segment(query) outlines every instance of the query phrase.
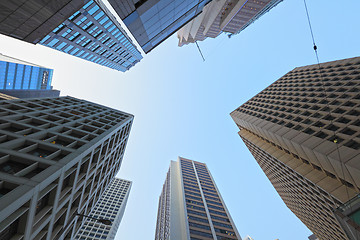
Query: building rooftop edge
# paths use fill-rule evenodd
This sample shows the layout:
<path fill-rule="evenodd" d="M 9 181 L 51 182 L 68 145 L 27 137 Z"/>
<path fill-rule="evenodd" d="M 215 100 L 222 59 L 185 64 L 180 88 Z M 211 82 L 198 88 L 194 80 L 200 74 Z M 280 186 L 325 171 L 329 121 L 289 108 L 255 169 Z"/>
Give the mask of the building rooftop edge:
<path fill-rule="evenodd" d="M 4 61 L 9 62 L 20 64 L 28 65 L 37 67 L 44 68 L 48 69 L 53 70 L 53 69 L 43 66 L 32 63 L 19 59 L 5 55 L 1 53 L 0 54 L 0 61 Z"/>
<path fill-rule="evenodd" d="M 318 64 L 316 63 L 314 64 L 306 65 L 304 66 L 296 67 L 286 73 L 269 85 L 267 86 L 254 96 L 245 102 L 241 104 L 241 105 L 231 112 L 230 111 L 230 116 L 245 104 L 255 98 L 262 92 L 272 85 L 274 83 L 283 77 L 290 72 L 295 70 L 299 70 L 311 68 L 318 68 Z M 350 62 L 358 60 L 360 61 L 360 56 L 357 57 L 347 58 L 336 60 L 329 61 L 320 63 L 320 66 L 329 66 L 334 65 L 334 66 L 345 62 Z"/>
<path fill-rule="evenodd" d="M 115 178 L 113 179 L 126 181 L 132 183 L 132 181 L 130 180 L 125 179 L 117 177 L 113 177 Z"/>

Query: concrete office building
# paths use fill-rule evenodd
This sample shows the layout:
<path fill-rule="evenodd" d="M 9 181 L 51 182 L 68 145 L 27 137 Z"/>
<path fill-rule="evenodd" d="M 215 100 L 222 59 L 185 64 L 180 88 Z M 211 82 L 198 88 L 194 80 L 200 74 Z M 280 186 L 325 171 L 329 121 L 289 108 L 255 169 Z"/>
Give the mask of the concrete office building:
<path fill-rule="evenodd" d="M 345 232 L 333 212 L 337 209 L 358 196 L 360 184 L 360 108 L 360 57 L 321 64 L 321 71 L 318 64 L 296 68 L 285 75 L 231 113 L 232 118 L 240 129 L 238 133 L 285 203 L 294 214 L 321 240 L 335 239 L 342 240 L 350 238 Z"/>
<path fill-rule="evenodd" d="M 114 239 L 121 220 L 123 216 L 130 191 L 131 186 L 132 182 L 122 179 L 114 178 L 101 196 L 100 200 L 96 204 L 94 208 L 91 211 L 89 215 L 95 218 L 108 219 L 113 223 L 110 225 L 105 225 L 96 221 L 92 219 L 87 219 L 77 235 L 75 239 L 78 240 L 84 240 L 101 239 L 112 240 Z"/>
<path fill-rule="evenodd" d="M 184 44 L 193 43 L 196 41 L 202 41 L 208 37 L 214 38 L 223 32 L 233 34 L 237 34 L 283 0 L 220 0 L 218 1 L 213 1 L 203 8 L 203 12 L 198 16 L 188 23 L 178 31 L 177 35 L 179 39 L 179 47 L 183 46 Z"/>
<path fill-rule="evenodd" d="M 35 0 L 31 1 L 23 0 L 17 1 L 5 0 L 0 2 L 0 33 L 26 41 L 30 43 L 44 45 L 74 56 L 114 69 L 121 71 L 126 71 L 140 61 L 142 57 L 140 53 L 115 18 L 100 0 L 53 0 L 47 1 Z"/>
<path fill-rule="evenodd" d="M 241 240 L 240 236 L 210 173 L 205 164 L 180 157 L 177 162 L 171 161 L 170 167 L 159 199 L 159 204 L 155 238 L 157 240 L 171 239 L 181 240 L 200 239 L 229 240 L 234 239 Z"/>
<path fill-rule="evenodd" d="M 0 239 L 22 239 L 26 240 L 35 239 L 73 239 L 83 222 L 76 214 L 88 214 L 118 171 L 120 167 L 133 119 L 132 115 L 87 101 L 69 97 L 8 100 L 0 101 Z"/>
<path fill-rule="evenodd" d="M 203 8 L 210 0 L 201 0 L 197 1 L 189 0 L 109 0 L 109 2 L 135 38 L 145 53 L 149 52 L 158 45 L 169 37 L 184 25 L 195 17 L 200 14 Z"/>

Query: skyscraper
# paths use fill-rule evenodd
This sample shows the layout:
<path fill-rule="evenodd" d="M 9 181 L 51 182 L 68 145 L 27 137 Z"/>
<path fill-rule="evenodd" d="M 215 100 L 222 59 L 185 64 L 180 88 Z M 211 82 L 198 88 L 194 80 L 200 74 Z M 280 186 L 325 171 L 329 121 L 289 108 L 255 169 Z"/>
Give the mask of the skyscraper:
<path fill-rule="evenodd" d="M 109 2 L 140 45 L 145 53 L 149 52 L 158 45 L 169 37 L 184 25 L 200 13 L 205 5 L 212 0 L 201 0 L 197 1 L 189 0 L 139 0 L 141 1 L 133 0 L 109 0 Z"/>
<path fill-rule="evenodd" d="M 104 66 L 121 71 L 125 71 L 139 62 L 142 57 L 140 53 L 115 18 L 100 0 L 56 0 L 44 1 L 38 0 L 28 1 L 24 0 L 18 1 L 5 0 L 0 3 L 0 19 L 0 33 L 26 41 L 34 44 L 38 43 Z"/>
<path fill-rule="evenodd" d="M 170 167 L 159 199 L 159 204 L 155 238 L 157 240 L 174 239 L 178 240 L 197 239 L 210 239 L 227 240 L 234 239 L 241 240 L 240 236 L 210 173 L 205 164 L 180 157 L 177 162 L 171 161 Z"/>
<path fill-rule="evenodd" d="M 80 99 L 69 97 L 52 98 L 7 100 L 0 101 L 0 111 L 1 115 L 0 126 L 0 239 L 73 239 L 83 221 L 76 214 L 88 214 L 119 169 L 121 164 L 133 119 L 132 115 Z"/>
<path fill-rule="evenodd" d="M 0 92 L 9 95 L 20 98 L 29 97 L 58 97 L 60 92 L 61 91 L 56 90 L 52 90 L 51 84 L 52 80 L 53 70 L 48 68 L 44 67 L 7 56 L 0 54 Z"/>
<path fill-rule="evenodd" d="M 319 64 L 296 68 L 285 75 L 231 113 L 232 118 L 240 129 L 238 133 L 285 203 L 294 214 L 321 240 L 334 239 L 342 240 L 348 238 L 333 213 L 338 208 L 354 197 L 359 196 L 360 178 L 360 168 L 359 164 L 360 150 L 360 109 L 360 57 L 325 63 Z"/>
<path fill-rule="evenodd" d="M 283 0 L 251 0 L 247 1 L 241 0 L 220 0 L 218 1 L 213 1 L 203 8 L 203 12 L 188 23 L 178 31 L 177 35 L 179 39 L 179 47 L 183 46 L 184 44 L 193 43 L 196 41 L 202 41 L 208 37 L 214 38 L 223 32 L 232 34 L 236 34 L 245 29 L 249 25 Z"/>
<path fill-rule="evenodd" d="M 0 89 L 18 89 L 22 90 L 35 89 L 52 89 L 51 84 L 52 80 L 53 70 L 48 68 L 31 63 L 11 57 L 0 54 Z"/>
<path fill-rule="evenodd" d="M 122 179 L 114 178 L 101 196 L 100 200 L 96 204 L 92 209 L 89 215 L 95 218 L 108 219 L 113 223 L 110 225 L 105 225 L 96 221 L 92 219 L 87 219 L 77 235 L 75 239 L 80 240 L 103 239 L 112 240 L 114 239 L 121 220 L 123 216 L 128 198 L 132 182 Z"/>

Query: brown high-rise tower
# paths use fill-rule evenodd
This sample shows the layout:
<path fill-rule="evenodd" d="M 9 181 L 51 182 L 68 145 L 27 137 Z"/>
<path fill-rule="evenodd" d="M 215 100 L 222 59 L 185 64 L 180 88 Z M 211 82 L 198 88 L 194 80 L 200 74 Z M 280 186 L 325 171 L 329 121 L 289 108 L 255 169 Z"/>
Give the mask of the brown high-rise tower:
<path fill-rule="evenodd" d="M 231 113 L 232 118 L 240 129 L 239 134 L 285 203 L 298 218 L 320 239 L 337 239 L 341 240 L 351 238 L 348 232 L 341 227 L 333 212 L 339 212 L 338 208 L 359 194 L 360 180 L 360 85 L 360 58 L 353 58 L 321 64 L 320 71 L 318 65 L 307 66 L 294 69 Z M 356 220 L 351 222 L 356 225 Z"/>

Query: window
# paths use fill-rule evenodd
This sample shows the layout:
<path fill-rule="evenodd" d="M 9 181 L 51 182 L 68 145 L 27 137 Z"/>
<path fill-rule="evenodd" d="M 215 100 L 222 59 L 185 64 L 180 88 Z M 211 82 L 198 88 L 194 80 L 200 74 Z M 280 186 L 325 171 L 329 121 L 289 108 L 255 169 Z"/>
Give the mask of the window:
<path fill-rule="evenodd" d="M 92 15 L 100 8 L 96 5 L 94 7 L 89 10 L 88 11 L 89 14 Z"/>
<path fill-rule="evenodd" d="M 54 40 L 50 41 L 50 43 L 46 44 L 50 47 L 52 47 L 58 42 L 60 41 L 57 39 L 52 39 Z"/>
<path fill-rule="evenodd" d="M 100 19 L 104 14 L 104 12 L 100 11 L 102 12 L 100 12 L 93 18 L 96 20 Z"/>
<path fill-rule="evenodd" d="M 192 234 L 206 237 L 211 238 L 212 238 L 212 234 L 208 233 L 195 230 L 191 229 L 190 228 L 190 232 L 191 236 Z"/>
<path fill-rule="evenodd" d="M 10 239 L 17 233 L 17 229 L 19 224 L 19 220 L 14 221 L 11 225 L 6 228 L 0 233 L 1 239 Z"/>

